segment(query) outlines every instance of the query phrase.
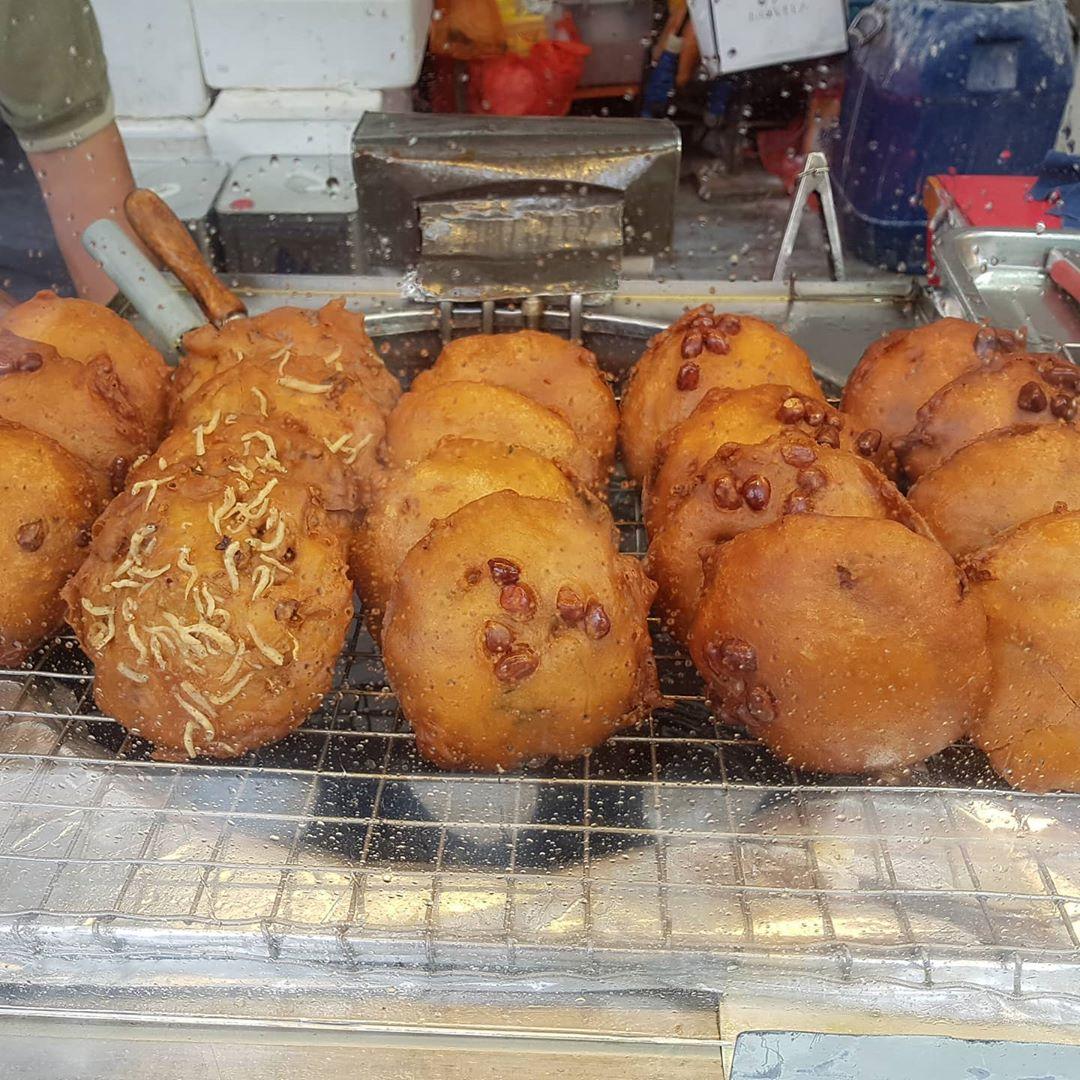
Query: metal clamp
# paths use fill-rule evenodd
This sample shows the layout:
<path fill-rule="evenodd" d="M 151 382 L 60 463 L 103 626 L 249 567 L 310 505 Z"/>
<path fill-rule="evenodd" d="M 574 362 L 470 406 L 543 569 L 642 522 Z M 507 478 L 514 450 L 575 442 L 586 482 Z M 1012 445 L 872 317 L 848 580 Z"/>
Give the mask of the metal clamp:
<path fill-rule="evenodd" d="M 475 320 L 477 310 L 475 306 L 457 304 L 450 300 L 440 300 L 437 305 L 438 328 L 441 340 L 445 345 L 451 341 L 456 327 L 456 318 L 464 311 L 469 312 Z M 519 301 L 518 308 L 521 323 L 526 328 L 534 330 L 542 329 L 548 305 L 547 298 L 539 295 L 527 295 Z M 566 325 L 570 341 L 581 342 L 583 334 L 584 314 L 584 296 L 580 293 L 572 293 L 567 298 Z M 483 300 L 479 306 L 479 331 L 484 334 L 495 334 L 497 319 L 500 315 L 504 326 L 508 316 L 512 317 L 512 309 L 497 309 L 495 300 Z"/>
<path fill-rule="evenodd" d="M 833 281 L 845 280 L 845 270 L 839 229 L 831 185 L 828 165 L 824 154 L 818 150 L 808 154 L 803 171 L 799 174 L 798 182 L 789 216 L 777 256 L 772 277 L 773 282 L 785 280 L 787 266 L 793 251 L 809 197 L 813 193 L 817 193 L 821 202 L 827 237 Z"/>

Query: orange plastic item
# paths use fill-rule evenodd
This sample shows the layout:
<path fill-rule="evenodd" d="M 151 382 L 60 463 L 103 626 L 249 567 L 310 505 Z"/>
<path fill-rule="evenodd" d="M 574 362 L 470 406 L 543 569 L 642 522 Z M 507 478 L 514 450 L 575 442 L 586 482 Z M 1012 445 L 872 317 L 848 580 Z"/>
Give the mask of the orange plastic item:
<path fill-rule="evenodd" d="M 506 36 L 496 0 L 436 0 L 431 27 L 429 49 L 433 55 L 466 61 L 473 61 L 488 57 L 496 57 L 506 50 Z"/>

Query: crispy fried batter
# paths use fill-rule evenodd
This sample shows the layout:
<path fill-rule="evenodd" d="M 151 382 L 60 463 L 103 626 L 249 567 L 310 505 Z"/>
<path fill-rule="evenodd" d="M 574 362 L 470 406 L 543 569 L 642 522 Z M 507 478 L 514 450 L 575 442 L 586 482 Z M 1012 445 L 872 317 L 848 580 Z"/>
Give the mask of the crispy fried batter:
<path fill-rule="evenodd" d="M 709 304 L 686 313 L 670 328 L 654 338 L 634 369 L 621 405 L 620 439 L 628 475 L 639 483 L 649 476 L 659 440 L 691 413 L 706 393 L 714 387 L 740 388 L 764 384 L 790 385 L 796 391 L 818 400 L 823 396 L 804 350 L 770 324 L 754 317 L 715 313 Z"/>
<path fill-rule="evenodd" d="M 272 469 L 258 469 L 244 492 L 237 484 L 223 489 L 219 477 L 185 472 L 158 486 L 148 506 L 147 489 L 129 489 L 114 500 L 97 524 L 90 555 L 65 590 L 69 621 L 95 666 L 95 698 L 101 708 L 133 732 L 154 743 L 158 758 L 233 757 L 280 738 L 302 723 L 328 690 L 353 610 L 343 541 L 328 524 L 323 510 L 298 483 Z"/>
<path fill-rule="evenodd" d="M 322 366 L 317 375 L 318 381 L 344 374 L 367 394 L 383 414 L 388 413 L 401 394 L 400 384 L 384 365 L 364 327 L 364 315 L 346 310 L 343 299 L 336 299 L 317 309 L 279 307 L 260 315 L 230 321 L 220 328 L 202 326 L 186 334 L 183 343 L 185 357 L 174 376 L 172 387 L 174 414 L 210 380 L 244 359 L 276 367 L 287 353 L 319 359 Z"/>
<path fill-rule="evenodd" d="M 738 535 L 717 552 L 715 575 L 705 594 L 691 633 L 691 651 L 722 719 L 746 727 L 785 760 L 799 767 L 838 773 L 891 770 L 926 758 L 958 738 L 985 707 L 989 674 L 985 615 L 946 552 L 935 541 L 917 535 L 895 521 L 799 515 Z"/>
<path fill-rule="evenodd" d="M 787 432 L 755 445 L 730 445 L 720 450 L 698 474 L 698 482 L 666 519 L 663 528 L 652 534 L 646 570 L 659 585 L 655 608 L 676 639 L 685 644 L 705 587 L 708 567 L 719 546 L 740 533 L 772 523 L 787 514 L 815 513 L 832 516 L 882 518 L 898 521 L 914 531 L 929 535 L 928 530 L 897 490 L 872 464 L 847 451 L 816 444 L 796 432 Z"/>
<path fill-rule="evenodd" d="M 989 544 L 995 536 L 1028 520 L 1046 514 L 1058 507 L 1080 510 L 1080 433 L 1071 425 L 1044 425 L 1035 427 L 1021 426 L 991 433 L 959 449 L 935 469 L 923 475 L 909 492 L 909 500 L 954 558 L 973 552 Z"/>
<path fill-rule="evenodd" d="M 984 716 L 970 728 L 971 737 L 988 755 L 996 770 L 1012 784 L 1028 791 L 1080 791 L 1080 657 L 1076 646 L 1080 628 L 1080 513 L 1068 512 L 1037 517 L 1000 536 L 992 545 L 962 561 L 974 593 L 986 609 L 993 670 L 989 706 Z"/>
<path fill-rule="evenodd" d="M 1018 425 L 1075 424 L 1078 410 L 1077 393 L 1080 382 L 1080 368 L 1050 355 L 1013 355 L 994 359 L 961 375 L 936 393 L 918 410 L 916 424 L 908 437 L 900 442 L 897 449 L 900 465 L 909 481 L 914 481 L 941 464 L 960 448 L 993 431 Z"/>
<path fill-rule="evenodd" d="M 105 354 L 135 411 L 135 418 L 142 427 L 145 442 L 152 444 L 160 439 L 165 425 L 169 371 L 160 353 L 147 342 L 131 324 L 103 305 L 79 299 L 59 297 L 51 291 L 43 291 L 8 312 L 0 322 L 3 327 L 20 337 L 49 344 L 62 355 L 85 365 Z"/>
<path fill-rule="evenodd" d="M 946 318 L 909 330 L 894 331 L 870 345 L 847 381 L 840 408 L 852 417 L 853 426 L 860 429 L 876 429 L 882 433 L 886 456 L 880 464 L 890 476 L 897 476 L 897 461 L 891 445 L 909 434 L 916 423 L 916 413 L 934 394 L 964 372 L 1000 355 L 1024 351 L 1025 335 L 951 318 Z"/>
<path fill-rule="evenodd" d="M 523 446 L 554 462 L 597 493 L 602 490 L 605 478 L 603 470 L 581 443 L 568 423 L 551 410 L 528 397 L 505 387 L 473 382 L 449 381 L 404 395 L 387 420 L 384 458 L 388 464 L 398 466 L 412 464 L 423 459 L 445 436 L 460 436 L 501 443 L 508 446 Z"/>
<path fill-rule="evenodd" d="M 93 470 L 100 494 L 106 499 L 121 486 L 130 462 L 153 447 L 133 405 L 107 356 L 101 355 L 84 364 L 62 355 L 47 343 L 30 341 L 0 329 L 0 418 L 49 437 Z"/>
<path fill-rule="evenodd" d="M 503 491 L 471 502 L 437 525 L 404 557 L 387 606 L 383 645 L 388 674 L 424 756 L 447 767 L 497 769 L 553 755 L 570 758 L 598 744 L 619 728 L 637 722 L 659 698 L 646 618 L 653 587 L 634 558 L 617 554 L 610 523 L 598 522 L 580 507 Z"/>
<path fill-rule="evenodd" d="M 855 450 L 872 461 L 881 442 L 873 432 L 857 435 L 851 432 L 842 415 L 822 400 L 802 395 L 790 387 L 765 384 L 741 389 L 717 388 L 709 391 L 687 419 L 677 425 L 659 441 L 653 470 L 644 487 L 645 524 L 650 534 L 657 532 L 668 515 L 695 484 L 697 475 L 706 462 L 725 444 L 752 444 L 761 442 L 781 432 L 797 432 L 822 445 Z"/>
<path fill-rule="evenodd" d="M 376 453 L 386 427 L 382 411 L 364 391 L 346 375 L 333 372 L 318 358 L 284 353 L 274 365 L 246 362 L 228 369 L 202 385 L 198 393 L 189 398 L 174 418 L 174 427 L 190 429 L 212 424 L 215 418 L 228 425 L 231 417 L 247 417 L 247 423 L 256 425 L 266 418 L 300 427 L 342 460 L 365 499 L 377 468 Z"/>
<path fill-rule="evenodd" d="M 614 396 L 592 353 L 581 346 L 554 335 L 530 330 L 504 334 L 475 334 L 452 341 L 442 350 L 433 367 L 420 373 L 411 388 L 419 391 L 447 381 L 476 381 L 510 388 L 548 407 L 569 423 L 586 449 L 594 456 L 606 475 L 613 467 L 619 415 Z"/>
<path fill-rule="evenodd" d="M 580 505 L 598 504 L 578 489 L 552 462 L 526 448 L 452 437 L 443 439 L 429 455 L 414 465 L 389 470 L 352 541 L 350 561 L 353 576 L 372 634 L 378 639 L 381 620 L 395 574 L 409 550 L 425 535 L 436 521 L 447 517 L 466 504 L 498 491 L 509 490 L 522 495 Z"/>
<path fill-rule="evenodd" d="M 0 534 L 0 560 L 4 568 L 3 587 L 0 591 L 0 667 L 15 667 L 41 641 L 59 628 L 63 621 L 64 605 L 60 595 L 63 585 L 85 556 L 100 497 L 91 470 L 53 441 L 26 428 L 0 421 L 0 500 L 4 509 L 5 525 Z"/>

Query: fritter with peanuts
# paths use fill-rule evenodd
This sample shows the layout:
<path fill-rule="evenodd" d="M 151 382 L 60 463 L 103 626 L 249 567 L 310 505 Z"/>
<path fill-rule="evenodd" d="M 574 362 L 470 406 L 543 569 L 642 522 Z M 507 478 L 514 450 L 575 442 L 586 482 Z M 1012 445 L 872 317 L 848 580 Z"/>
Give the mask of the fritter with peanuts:
<path fill-rule="evenodd" d="M 917 533 L 930 534 L 892 483 L 870 463 L 850 452 L 813 442 L 794 431 L 751 445 L 729 445 L 718 451 L 700 472 L 695 486 L 667 517 L 663 527 L 651 537 L 646 570 L 658 584 L 656 607 L 663 623 L 682 644 L 686 642 L 706 584 L 709 566 L 720 545 L 745 531 L 767 525 L 789 514 L 815 514 L 897 520 Z"/>
<path fill-rule="evenodd" d="M 970 730 L 971 738 L 989 757 L 996 770 L 1015 787 L 1034 792 L 1080 791 L 1080 662 L 1076 644 L 1080 627 L 1080 512 L 1044 514 L 1000 536 L 990 546 L 961 561 L 973 591 L 986 609 L 993 671 L 988 709 Z"/>
<path fill-rule="evenodd" d="M 1080 368 L 1052 355 L 1011 355 L 992 360 L 959 376 L 936 393 L 918 410 L 916 423 L 910 434 L 897 445 L 897 453 L 903 474 L 912 482 L 939 466 L 960 448 L 991 432 L 1018 425 L 1075 425 L 1080 407 Z"/>
<path fill-rule="evenodd" d="M 990 675 L 985 614 L 942 546 L 894 521 L 792 514 L 773 524 L 741 534 L 722 546 L 691 632 L 690 650 L 721 720 L 747 728 L 781 758 L 797 767 L 833 773 L 882 773 L 921 761 L 959 738 L 985 709 Z"/>
<path fill-rule="evenodd" d="M 60 589 L 83 560 L 90 542 L 90 530 L 100 504 L 95 479 L 87 467 L 52 440 L 19 426 L 0 421 L 0 501 L 4 507 L 5 524 L 0 536 L 0 559 L 4 568 L 3 584 L 0 588 L 0 666 L 11 668 L 22 662 L 30 651 L 62 625 L 64 610 Z"/>
<path fill-rule="evenodd" d="M 441 441 L 429 455 L 413 465 L 387 470 L 352 541 L 350 561 L 354 582 L 363 601 L 365 617 L 374 636 L 378 638 L 382 616 L 395 575 L 408 552 L 436 523 L 468 503 L 495 492 L 507 490 L 523 495 L 585 506 L 592 504 L 603 515 L 606 510 L 572 483 L 555 464 L 526 448 L 449 436 Z"/>
<path fill-rule="evenodd" d="M 568 422 L 547 407 L 512 389 L 475 382 L 449 381 L 405 394 L 387 420 L 383 459 L 391 466 L 409 465 L 422 460 L 444 437 L 457 436 L 496 442 L 509 446 L 523 446 L 554 462 L 598 494 L 602 491 L 606 478 L 604 470 L 583 445 Z"/>
<path fill-rule="evenodd" d="M 797 433 L 822 446 L 849 449 L 870 460 L 874 460 L 881 441 L 874 432 L 853 433 L 842 415 L 822 400 L 801 394 L 788 386 L 764 385 L 737 389 L 717 388 L 709 391 L 687 419 L 675 426 L 658 444 L 653 472 L 644 485 L 645 525 L 650 534 L 657 532 L 667 516 L 695 484 L 697 474 L 717 451 L 726 444 L 755 444 L 782 433 Z"/>
<path fill-rule="evenodd" d="M 620 437 L 627 473 L 640 484 L 650 475 L 659 442 L 676 424 L 686 419 L 709 390 L 716 387 L 739 388 L 766 384 L 789 385 L 797 392 L 817 400 L 823 397 L 804 350 L 769 323 L 753 317 L 716 313 L 710 304 L 688 312 L 668 329 L 655 337 L 635 366 L 621 403 Z"/>
<path fill-rule="evenodd" d="M 594 354 L 580 345 L 554 335 L 531 330 L 503 334 L 476 334 L 456 339 L 445 346 L 432 367 L 420 373 L 413 382 L 411 389 L 422 390 L 446 381 L 472 381 L 507 387 L 545 405 L 569 423 L 588 452 L 595 458 L 606 475 L 613 467 L 619 415 L 610 385 L 598 366 Z"/>
<path fill-rule="evenodd" d="M 156 439 L 150 440 L 136 408 L 107 356 L 102 355 L 84 364 L 62 355 L 45 342 L 29 341 L 0 328 L 0 419 L 15 423 L 50 438 L 89 467 L 94 474 L 100 496 L 105 500 L 121 488 L 131 461 L 156 445 Z"/>
<path fill-rule="evenodd" d="M 394 582 L 386 612 L 382 644 L 388 675 L 423 754 L 438 764 L 453 768 L 501 769 L 553 755 L 571 759 L 643 717 L 659 698 L 646 616 L 654 588 L 635 558 L 618 554 L 610 524 L 571 504 L 501 492 L 468 503 L 435 527 L 409 551 Z"/>
<path fill-rule="evenodd" d="M 50 291 L 43 291 L 11 310 L 0 321 L 0 326 L 21 337 L 50 345 L 61 355 L 87 366 L 105 356 L 134 409 L 146 442 L 152 445 L 162 436 L 166 419 L 169 370 L 162 357 L 129 322 L 102 304 L 75 298 L 62 298 Z"/>
<path fill-rule="evenodd" d="M 907 494 L 912 506 L 922 515 L 940 542 L 957 558 L 985 547 L 998 535 L 1022 523 L 1060 508 L 1080 511 L 1080 431 L 1070 425 L 1020 426 L 990 433 L 959 449 L 935 469 L 923 475 Z"/>
<path fill-rule="evenodd" d="M 94 700 L 130 731 L 153 743 L 157 758 L 233 757 L 283 737 L 305 720 L 329 688 L 353 610 L 344 543 L 312 489 L 271 468 L 255 467 L 226 485 L 220 477 L 181 469 L 156 486 L 139 479 L 114 500 L 96 524 L 89 557 L 65 589 L 69 621 L 95 667 Z"/>
<path fill-rule="evenodd" d="M 881 432 L 885 454 L 880 464 L 891 477 L 896 478 L 898 465 L 893 444 L 907 436 L 916 424 L 918 410 L 938 391 L 964 372 L 1003 355 L 1025 351 L 1025 334 L 980 325 L 955 318 L 944 318 L 913 329 L 895 331 L 870 344 L 848 379 L 843 392 L 841 409 L 851 417 L 853 426 L 861 430 L 871 429 Z"/>

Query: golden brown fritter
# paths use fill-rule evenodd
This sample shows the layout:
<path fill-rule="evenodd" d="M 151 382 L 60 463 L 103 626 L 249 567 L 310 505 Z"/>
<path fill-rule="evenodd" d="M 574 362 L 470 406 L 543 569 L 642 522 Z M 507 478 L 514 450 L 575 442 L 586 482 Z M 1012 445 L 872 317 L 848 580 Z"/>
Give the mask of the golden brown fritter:
<path fill-rule="evenodd" d="M 62 355 L 46 343 L 29 341 L 0 329 L 0 418 L 49 437 L 93 470 L 101 497 L 108 498 L 121 487 L 131 461 L 152 448 L 135 409 L 108 358 L 102 355 L 84 364 Z"/>
<path fill-rule="evenodd" d="M 209 381 L 242 360 L 278 365 L 286 353 L 317 358 L 323 365 L 317 380 L 344 374 L 367 394 L 383 414 L 389 412 L 401 394 L 400 383 L 385 367 L 364 327 L 364 315 L 346 309 L 343 299 L 336 299 L 317 309 L 281 307 L 253 317 L 231 320 L 221 327 L 202 326 L 185 335 L 183 343 L 185 356 L 174 375 L 172 388 L 174 414 Z"/>
<path fill-rule="evenodd" d="M 911 488 L 908 497 L 914 508 L 921 514 L 942 544 L 957 558 L 985 547 L 1000 533 L 1057 508 L 1080 510 L 1080 433 L 1071 425 L 1045 425 L 1036 427 L 1022 426 L 993 432 L 959 449 L 938 467 L 925 475 Z"/>
<path fill-rule="evenodd" d="M 592 502 L 552 462 L 526 448 L 452 437 L 442 440 L 430 454 L 414 465 L 389 470 L 378 488 L 359 528 L 355 532 L 349 560 L 356 588 L 363 601 L 365 615 L 374 636 L 378 638 L 381 618 L 395 575 L 410 548 L 425 535 L 436 521 L 447 517 L 467 503 L 498 491 L 508 490 L 526 496 L 582 505 Z"/>
<path fill-rule="evenodd" d="M 742 532 L 772 523 L 785 515 L 813 513 L 832 516 L 881 518 L 898 521 L 914 531 L 930 534 L 892 483 L 869 462 L 849 452 L 815 444 L 796 432 L 788 432 L 754 445 L 729 445 L 718 452 L 700 473 L 700 481 L 668 516 L 662 529 L 651 537 L 646 570 L 658 584 L 656 607 L 662 621 L 678 641 L 686 643 L 705 586 L 709 564 L 719 546 Z"/>
<path fill-rule="evenodd" d="M 1080 368 L 1050 355 L 1014 355 L 992 360 L 963 374 L 936 393 L 918 411 L 916 424 L 911 433 L 898 447 L 898 456 L 903 473 L 912 482 L 941 464 L 961 447 L 990 432 L 1018 425 L 1067 424 L 1075 425 L 1078 411 L 1077 394 L 1080 383 Z"/>
<path fill-rule="evenodd" d="M 691 633 L 691 652 L 722 720 L 745 727 L 794 766 L 836 773 L 882 772 L 925 759 L 958 738 L 985 707 L 989 674 L 985 615 L 941 545 L 889 520 L 796 515 L 736 537 L 718 550 L 714 576 L 704 596 Z"/>
<path fill-rule="evenodd" d="M 618 554 L 610 527 L 574 505 L 501 492 L 470 502 L 436 526 L 407 555 L 396 578 L 387 608 L 382 644 L 387 672 L 423 754 L 442 766 L 496 770 L 555 755 L 567 759 L 597 745 L 617 729 L 638 722 L 659 699 L 646 617 L 654 588 L 635 558 Z"/>
<path fill-rule="evenodd" d="M 33 431 L 0 421 L 0 500 L 4 509 L 5 525 L 0 535 L 0 561 L 4 569 L 0 600 L 0 666 L 11 668 L 22 661 L 34 647 L 62 625 L 64 610 L 61 589 L 87 553 L 91 528 L 100 502 L 96 482 L 88 468 L 53 441 Z"/>
<path fill-rule="evenodd" d="M 659 440 L 691 413 L 706 393 L 714 387 L 738 388 L 766 384 L 788 385 L 813 399 L 823 396 L 804 350 L 770 324 L 754 317 L 715 313 L 709 304 L 686 313 L 671 328 L 656 336 L 634 368 L 621 404 L 620 439 L 628 475 L 640 484 L 649 476 Z"/>
<path fill-rule="evenodd" d="M 321 359 L 284 353 L 273 366 L 245 362 L 232 367 L 204 384 L 196 395 L 190 397 L 174 417 L 174 427 L 191 429 L 201 424 L 204 428 L 229 421 L 229 416 L 246 416 L 253 424 L 267 418 L 299 426 L 341 458 L 365 499 L 377 469 L 377 451 L 385 430 L 384 414 L 365 392 L 346 376 L 328 371 Z"/>
<path fill-rule="evenodd" d="M 387 464 L 397 466 L 413 464 L 424 459 L 445 436 L 458 436 L 525 447 L 552 461 L 599 494 L 606 478 L 602 469 L 581 443 L 568 423 L 551 410 L 528 397 L 508 388 L 473 382 L 444 382 L 427 389 L 406 393 L 387 420 L 383 457 Z"/>
<path fill-rule="evenodd" d="M 184 473 L 154 489 L 128 489 L 113 501 L 97 523 L 89 557 L 65 589 L 69 621 L 95 667 L 94 700 L 128 729 L 153 743 L 158 758 L 233 757 L 283 737 L 305 720 L 329 688 L 353 609 L 343 541 L 327 523 L 323 510 L 302 488 L 274 471 L 259 469 L 242 492 L 234 485 L 223 492 L 220 478 Z"/>
<path fill-rule="evenodd" d="M 909 330 L 894 331 L 869 346 L 849 378 L 843 392 L 841 409 L 852 417 L 853 426 L 861 430 L 874 429 L 881 431 L 887 456 L 880 464 L 889 475 L 896 477 L 897 465 L 891 444 L 908 435 L 916 424 L 916 413 L 934 394 L 964 372 L 1000 355 L 1024 351 L 1025 335 L 951 318 L 946 318 Z"/>
<path fill-rule="evenodd" d="M 135 411 L 135 418 L 143 428 L 146 443 L 153 444 L 161 437 L 165 425 L 169 371 L 160 353 L 143 338 L 130 323 L 102 305 L 81 299 L 61 298 L 51 291 L 43 291 L 9 311 L 0 321 L 0 325 L 19 336 L 51 345 L 62 355 L 85 365 L 105 354 Z"/>
<path fill-rule="evenodd" d="M 420 373 L 410 388 L 419 391 L 446 381 L 473 381 L 508 387 L 548 407 L 569 423 L 583 445 L 596 459 L 606 473 L 613 467 L 619 415 L 614 396 L 607 380 L 598 367 L 594 354 L 580 345 L 548 333 L 525 330 L 514 333 L 466 336 L 451 342 L 442 350 L 433 367 Z"/>
<path fill-rule="evenodd" d="M 667 516 L 695 484 L 697 475 L 712 456 L 725 444 L 755 444 L 783 432 L 799 433 L 820 445 L 850 449 L 873 461 L 881 442 L 874 432 L 856 434 L 850 431 L 842 414 L 822 401 L 800 394 L 789 386 L 763 385 L 738 389 L 717 388 L 709 391 L 690 415 L 659 441 L 653 471 L 644 488 L 645 523 L 650 534 L 657 532 Z"/>
<path fill-rule="evenodd" d="M 1076 644 L 1080 626 L 1080 512 L 1065 512 L 1037 517 L 1002 535 L 988 547 L 961 561 L 973 590 L 986 610 L 993 672 L 989 705 L 983 717 L 969 730 L 972 740 L 985 751 L 996 770 L 1013 785 L 1029 791 L 1080 790 L 1080 657 Z"/>

